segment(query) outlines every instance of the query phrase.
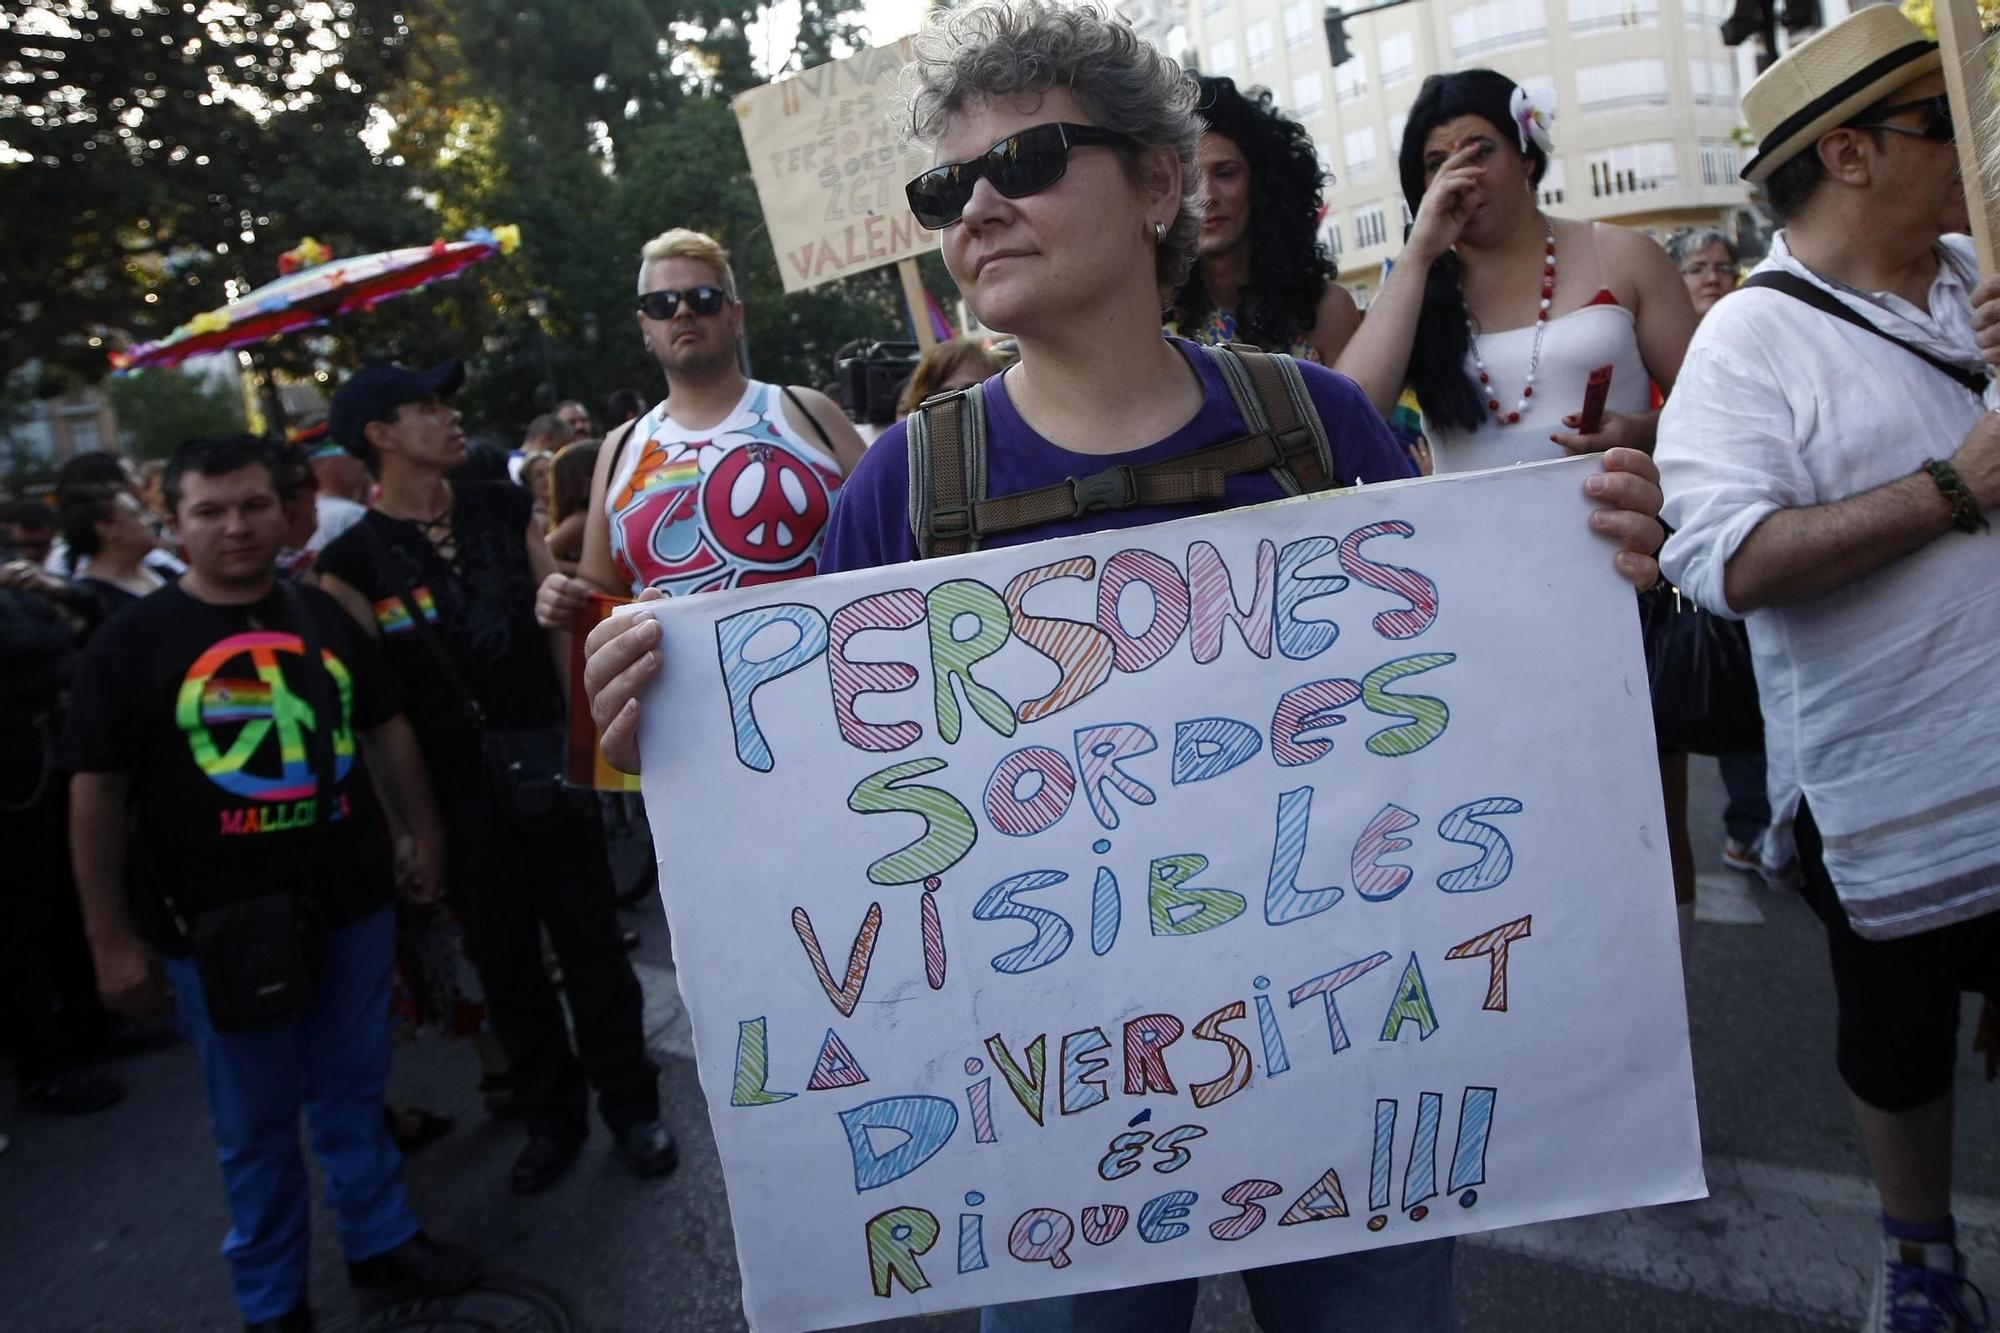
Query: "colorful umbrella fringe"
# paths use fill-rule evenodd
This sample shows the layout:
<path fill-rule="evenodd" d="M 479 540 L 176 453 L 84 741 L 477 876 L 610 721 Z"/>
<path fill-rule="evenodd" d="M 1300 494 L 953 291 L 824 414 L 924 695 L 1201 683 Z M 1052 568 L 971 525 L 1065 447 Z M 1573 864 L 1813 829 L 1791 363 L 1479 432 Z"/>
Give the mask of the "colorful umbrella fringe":
<path fill-rule="evenodd" d="M 513 254 L 521 240 L 518 226 L 468 230 L 462 239 L 335 260 L 324 245 L 310 236 L 280 259 L 281 277 L 220 308 L 199 314 L 164 338 L 110 353 L 111 364 L 118 373 L 172 367 L 188 359 L 261 343 L 303 329 L 326 325 L 339 316 L 366 310 L 386 300 L 457 275 L 465 269 L 494 256 Z"/>

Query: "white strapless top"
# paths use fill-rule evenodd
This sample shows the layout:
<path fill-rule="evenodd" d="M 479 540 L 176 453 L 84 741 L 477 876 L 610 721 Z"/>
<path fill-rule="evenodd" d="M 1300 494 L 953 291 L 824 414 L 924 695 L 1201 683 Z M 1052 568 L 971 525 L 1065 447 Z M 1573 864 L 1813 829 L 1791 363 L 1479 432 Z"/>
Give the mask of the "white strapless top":
<path fill-rule="evenodd" d="M 1607 410 L 1624 413 L 1647 411 L 1652 403 L 1651 383 L 1638 347 L 1635 315 L 1622 305 L 1606 302 L 1585 306 L 1548 321 L 1534 392 L 1518 423 L 1501 427 L 1487 411 L 1474 431 L 1450 430 L 1428 420 L 1424 426 L 1432 447 L 1435 473 L 1461 472 L 1569 456 L 1548 437 L 1565 429 L 1561 418 L 1581 411 L 1589 371 L 1609 363 L 1615 367 L 1606 403 Z M 1536 326 L 1482 335 L 1477 341 L 1491 381 L 1489 396 L 1510 412 L 1520 400 L 1533 352 Z M 1477 377 L 1469 355 L 1465 373 Z"/>

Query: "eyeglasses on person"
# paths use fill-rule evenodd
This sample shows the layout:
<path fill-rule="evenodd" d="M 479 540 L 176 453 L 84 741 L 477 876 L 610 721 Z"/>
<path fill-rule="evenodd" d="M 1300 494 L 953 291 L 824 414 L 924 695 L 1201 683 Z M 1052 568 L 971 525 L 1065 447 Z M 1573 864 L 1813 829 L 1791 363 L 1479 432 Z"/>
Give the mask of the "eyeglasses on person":
<path fill-rule="evenodd" d="M 1728 261 L 1716 262 L 1696 261 L 1682 265 L 1679 270 L 1684 278 L 1705 279 L 1712 276 L 1733 280 L 1740 278 L 1741 270 L 1738 264 Z"/>
<path fill-rule="evenodd" d="M 1950 103 L 1947 95 L 1941 93 L 1934 96 L 1880 108 L 1876 121 L 1857 123 L 1851 128 L 1884 130 L 1939 142 L 1954 142 L 1955 130 Z M 1929 113 L 1926 125 L 1921 129 L 1903 125 L 1887 123 L 1887 117 L 1913 110 L 1923 110 Z"/>
<path fill-rule="evenodd" d="M 1070 152 L 1076 148 L 1097 145 L 1138 145 L 1128 136 L 1092 125 L 1053 121 L 1026 129 L 997 141 L 985 153 L 968 161 L 939 165 L 915 177 L 906 186 L 907 200 L 918 223 L 928 230 L 942 230 L 960 221 L 978 181 L 984 176 L 1002 196 L 1016 200 L 1052 187 L 1065 173 Z"/>
<path fill-rule="evenodd" d="M 655 321 L 665 321 L 673 318 L 685 300 L 697 316 L 710 316 L 720 311 L 729 299 L 728 293 L 718 286 L 702 285 L 687 289 L 663 289 L 644 293 L 638 299 L 638 310 Z"/>

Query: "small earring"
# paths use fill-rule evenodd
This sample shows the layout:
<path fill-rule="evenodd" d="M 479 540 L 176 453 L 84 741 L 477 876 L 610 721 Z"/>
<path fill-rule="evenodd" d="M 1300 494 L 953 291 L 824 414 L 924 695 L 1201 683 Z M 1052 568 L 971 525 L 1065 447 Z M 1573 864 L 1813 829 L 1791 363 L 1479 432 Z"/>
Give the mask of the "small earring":
<path fill-rule="evenodd" d="M 1155 244 L 1163 244 L 1166 240 L 1168 229 L 1165 223 L 1156 222 L 1152 225 Z"/>

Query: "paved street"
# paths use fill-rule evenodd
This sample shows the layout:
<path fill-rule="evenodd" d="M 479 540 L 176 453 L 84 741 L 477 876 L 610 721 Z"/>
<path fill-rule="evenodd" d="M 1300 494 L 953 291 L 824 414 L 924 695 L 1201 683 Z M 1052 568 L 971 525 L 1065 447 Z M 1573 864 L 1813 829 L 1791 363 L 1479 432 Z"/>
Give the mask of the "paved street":
<path fill-rule="evenodd" d="M 1820 931 L 1802 904 L 1719 868 L 1721 791 L 1712 761 L 1696 760 L 1691 808 L 1711 917 L 1763 918 L 1761 925 L 1704 921 L 1697 931 L 1691 999 L 1695 1061 L 1711 1200 L 1492 1234 L 1458 1247 L 1458 1303 L 1467 1330 L 1806 1330 L 1854 1327 L 1875 1249 L 1876 1206 L 1831 1057 L 1831 997 Z M 639 959 L 649 995 L 649 1031 L 662 1058 L 667 1116 L 682 1137 L 683 1166 L 664 1182 L 631 1180 L 598 1134 L 568 1178 L 539 1198 L 513 1198 L 504 1180 L 520 1131 L 480 1112 L 470 1051 L 430 1043 L 399 1054 L 394 1100 L 455 1114 L 459 1129 L 413 1161 L 409 1175 L 421 1215 L 436 1233 L 480 1247 L 494 1270 L 520 1279 L 519 1292 L 566 1305 L 574 1328 L 596 1332 L 742 1329 L 729 1218 L 656 903 L 633 916 L 646 938 Z M 227 1225 L 194 1064 L 178 1047 L 123 1062 L 128 1098 L 103 1115 L 60 1122 L 0 1102 L 0 1126 L 14 1141 L 0 1162 L 0 1324 L 11 1330 L 218 1330 L 236 1325 L 216 1247 Z M 1981 1083 L 1969 1057 L 1963 1062 L 1958 1217 L 1976 1277 L 2000 1288 L 2000 1089 Z M 356 1327 L 330 1229 L 317 1214 L 315 1286 L 329 1328 Z M 1230 1331 L 1252 1327 L 1239 1283 L 1204 1282 L 1198 1328 Z M 395 1327 L 556 1329 L 560 1322 L 466 1310 L 456 1316 Z M 970 1314 L 876 1326 L 908 1333 L 963 1333 L 977 1326 Z"/>

